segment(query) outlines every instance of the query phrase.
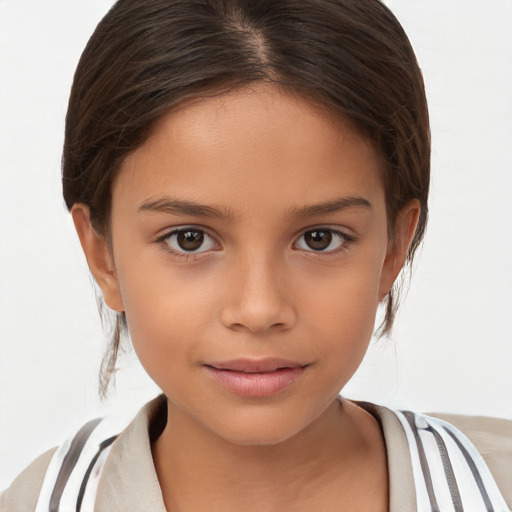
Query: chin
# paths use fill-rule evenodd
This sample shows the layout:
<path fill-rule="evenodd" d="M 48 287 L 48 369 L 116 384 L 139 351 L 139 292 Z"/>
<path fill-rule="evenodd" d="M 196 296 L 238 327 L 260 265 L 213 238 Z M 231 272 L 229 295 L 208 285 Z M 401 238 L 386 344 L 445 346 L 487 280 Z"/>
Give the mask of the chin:
<path fill-rule="evenodd" d="M 225 441 L 229 443 L 241 446 L 273 446 L 287 441 L 293 438 L 298 434 L 308 428 L 309 423 L 306 418 L 301 418 L 299 414 L 287 414 L 280 410 L 278 414 L 267 411 L 259 411 L 258 415 L 255 410 L 248 414 L 243 414 L 240 410 L 235 418 L 225 418 L 226 421 L 214 426 L 210 424 L 210 430 Z"/>

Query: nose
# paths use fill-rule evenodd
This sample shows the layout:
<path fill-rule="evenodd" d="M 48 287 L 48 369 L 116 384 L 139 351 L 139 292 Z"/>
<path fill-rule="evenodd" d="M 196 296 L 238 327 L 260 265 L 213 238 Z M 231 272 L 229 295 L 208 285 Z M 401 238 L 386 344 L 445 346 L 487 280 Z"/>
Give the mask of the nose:
<path fill-rule="evenodd" d="M 263 257 L 252 255 L 238 262 L 230 280 L 231 287 L 228 293 L 228 297 L 222 307 L 221 318 L 223 325 L 230 329 L 241 331 L 248 331 L 254 334 L 261 334 L 270 331 L 286 330 L 292 327 L 296 321 L 296 313 L 293 303 L 293 292 L 287 285 L 284 273 L 271 257 Z"/>

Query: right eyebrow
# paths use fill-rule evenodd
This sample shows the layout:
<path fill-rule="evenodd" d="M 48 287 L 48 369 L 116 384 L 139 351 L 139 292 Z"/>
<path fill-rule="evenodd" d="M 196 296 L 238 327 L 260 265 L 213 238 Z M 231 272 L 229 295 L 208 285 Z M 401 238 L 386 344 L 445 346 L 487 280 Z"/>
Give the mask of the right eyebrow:
<path fill-rule="evenodd" d="M 165 213 L 175 215 L 186 215 L 219 219 L 228 219 L 232 217 L 228 210 L 224 210 L 224 211 L 214 206 L 206 205 L 192 201 L 176 199 L 168 196 L 158 199 L 145 201 L 138 209 L 139 212 L 145 212 L 147 211 Z"/>

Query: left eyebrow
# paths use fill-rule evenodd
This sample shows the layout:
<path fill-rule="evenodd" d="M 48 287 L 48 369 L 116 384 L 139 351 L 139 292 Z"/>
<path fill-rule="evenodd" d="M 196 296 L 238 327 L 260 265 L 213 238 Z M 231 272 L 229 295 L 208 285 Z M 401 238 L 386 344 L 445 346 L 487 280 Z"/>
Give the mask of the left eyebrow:
<path fill-rule="evenodd" d="M 365 198 L 357 196 L 348 196 L 317 204 L 307 205 L 293 210 L 292 214 L 298 217 L 310 217 L 336 213 L 352 208 L 363 208 L 369 210 L 373 209 L 371 203 Z"/>

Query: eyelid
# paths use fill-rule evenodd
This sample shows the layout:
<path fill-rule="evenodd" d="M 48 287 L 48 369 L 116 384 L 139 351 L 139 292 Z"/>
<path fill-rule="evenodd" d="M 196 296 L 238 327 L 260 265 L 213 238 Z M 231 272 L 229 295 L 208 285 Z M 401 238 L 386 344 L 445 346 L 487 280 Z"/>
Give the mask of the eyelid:
<path fill-rule="evenodd" d="M 179 232 L 189 230 L 194 230 L 203 232 L 217 241 L 218 237 L 210 228 L 199 224 L 178 224 L 180 225 L 170 226 L 161 230 L 159 234 L 155 236 L 155 241 L 163 240 L 173 234 Z"/>
<path fill-rule="evenodd" d="M 330 255 L 339 253 L 347 249 L 350 244 L 356 241 L 356 237 L 348 233 L 344 230 L 340 228 L 327 225 L 315 225 L 302 230 L 295 239 L 293 246 L 296 250 L 303 251 L 310 254 L 317 255 Z M 307 233 L 316 230 L 322 230 L 331 232 L 334 235 L 343 238 L 344 240 L 338 248 L 331 250 L 323 250 L 317 251 L 313 249 L 304 249 L 296 247 L 298 241 Z"/>
<path fill-rule="evenodd" d="M 199 225 L 178 225 L 167 229 L 164 233 L 158 236 L 155 240 L 155 242 L 161 244 L 164 250 L 172 254 L 186 259 L 195 258 L 199 258 L 207 254 L 213 250 L 219 250 L 215 248 L 213 249 L 198 250 L 194 251 L 178 250 L 170 246 L 167 242 L 171 237 L 181 232 L 189 230 L 202 232 L 207 237 L 213 241 L 217 247 L 220 247 L 218 237 L 212 234 L 210 229 Z"/>

